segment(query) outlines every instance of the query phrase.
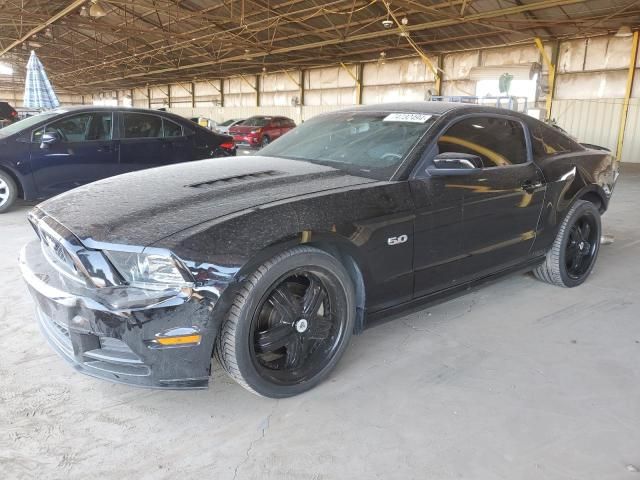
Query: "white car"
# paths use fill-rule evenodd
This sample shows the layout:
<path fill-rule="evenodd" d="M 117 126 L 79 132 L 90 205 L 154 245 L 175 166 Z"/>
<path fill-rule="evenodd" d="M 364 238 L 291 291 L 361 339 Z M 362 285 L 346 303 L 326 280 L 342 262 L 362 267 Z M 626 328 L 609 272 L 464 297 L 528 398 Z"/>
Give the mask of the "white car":
<path fill-rule="evenodd" d="M 229 119 L 221 123 L 216 126 L 216 130 L 220 133 L 228 134 L 229 128 L 238 124 L 239 124 L 245 120 L 243 119 Z"/>

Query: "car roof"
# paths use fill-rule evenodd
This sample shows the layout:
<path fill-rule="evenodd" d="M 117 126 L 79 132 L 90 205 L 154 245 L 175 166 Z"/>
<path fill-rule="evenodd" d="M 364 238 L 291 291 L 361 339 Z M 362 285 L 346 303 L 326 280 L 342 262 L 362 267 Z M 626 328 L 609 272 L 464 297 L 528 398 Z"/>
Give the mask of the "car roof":
<path fill-rule="evenodd" d="M 123 111 L 139 113 L 171 113 L 163 110 L 143 108 L 120 106 L 87 105 L 76 105 L 74 106 L 65 106 L 57 107 L 56 109 L 45 112 L 48 113 L 68 113 L 73 112 L 94 111 L 98 110 L 117 111 Z"/>
<path fill-rule="evenodd" d="M 415 102 L 396 102 L 366 105 L 344 109 L 347 110 L 369 111 L 376 112 L 396 112 L 421 113 L 439 115 L 457 109 L 461 109 L 470 107 L 473 108 L 484 107 L 481 105 L 458 102 L 426 101 L 419 101 Z"/>
<path fill-rule="evenodd" d="M 452 112 L 459 112 L 460 114 L 475 113 L 481 113 L 507 115 L 518 118 L 527 123 L 536 122 L 540 121 L 524 113 L 504 108 L 499 108 L 487 105 L 461 102 L 423 101 L 417 101 L 415 102 L 399 102 L 354 106 L 327 113 L 328 114 L 339 112 L 365 112 L 388 113 L 415 113 L 435 115 L 443 115 Z"/>

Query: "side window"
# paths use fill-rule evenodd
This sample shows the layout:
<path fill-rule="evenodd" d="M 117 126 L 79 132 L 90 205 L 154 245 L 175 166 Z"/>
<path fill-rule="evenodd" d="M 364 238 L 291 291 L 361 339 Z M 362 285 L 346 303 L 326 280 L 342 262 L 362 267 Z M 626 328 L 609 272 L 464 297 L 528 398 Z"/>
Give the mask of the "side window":
<path fill-rule="evenodd" d="M 532 146 L 534 158 L 540 159 L 557 154 L 570 152 L 580 150 L 579 146 L 572 140 L 553 128 L 536 122 L 534 125 L 530 126 L 532 141 Z"/>
<path fill-rule="evenodd" d="M 124 113 L 124 127 L 123 138 L 158 138 L 162 137 L 162 118 L 155 115 L 136 113 Z"/>
<path fill-rule="evenodd" d="M 269 122 L 269 126 L 270 126 L 274 128 L 280 128 L 282 125 L 282 123 L 280 119 L 273 119 Z"/>
<path fill-rule="evenodd" d="M 517 121 L 495 117 L 472 117 L 461 120 L 450 127 L 438 140 L 438 153 L 449 153 L 447 152 L 474 154 L 481 158 L 485 168 L 527 163 L 527 152 L 525 132 L 523 126 Z"/>
<path fill-rule="evenodd" d="M 176 123 L 165 118 L 162 119 L 163 125 L 163 129 L 164 137 L 166 138 L 179 137 L 183 135 L 182 126 Z"/>
<path fill-rule="evenodd" d="M 63 118 L 33 132 L 33 136 L 32 141 L 40 143 L 43 133 L 57 133 L 63 142 L 68 143 L 73 143 L 98 140 L 110 140 L 112 133 L 112 112 L 101 112 L 97 113 L 84 113 Z"/>

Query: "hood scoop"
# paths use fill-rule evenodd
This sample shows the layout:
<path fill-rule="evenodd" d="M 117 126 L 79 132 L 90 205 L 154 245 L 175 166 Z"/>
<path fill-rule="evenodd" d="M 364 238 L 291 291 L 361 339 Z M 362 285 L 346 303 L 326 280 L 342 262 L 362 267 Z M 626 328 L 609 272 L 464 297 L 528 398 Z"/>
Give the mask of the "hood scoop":
<path fill-rule="evenodd" d="M 235 185 L 244 182 L 268 178 L 280 175 L 284 172 L 273 170 L 267 170 L 265 171 L 255 172 L 218 178 L 204 182 L 200 182 L 188 185 L 189 187 L 196 188 L 215 187 L 231 185 Z"/>

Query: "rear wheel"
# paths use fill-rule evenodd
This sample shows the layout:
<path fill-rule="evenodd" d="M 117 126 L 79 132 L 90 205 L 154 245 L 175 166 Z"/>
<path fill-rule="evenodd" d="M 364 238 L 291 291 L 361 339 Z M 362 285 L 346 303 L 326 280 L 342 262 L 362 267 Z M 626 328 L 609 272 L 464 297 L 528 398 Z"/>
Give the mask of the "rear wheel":
<path fill-rule="evenodd" d="M 3 213 L 10 209 L 15 202 L 18 196 L 18 189 L 16 184 L 12 177 L 4 172 L 0 171 L 0 213 Z"/>
<path fill-rule="evenodd" d="M 565 287 L 574 287 L 583 283 L 592 271 L 599 251 L 601 235 L 601 227 L 600 214 L 596 206 L 588 201 L 578 200 L 571 208 L 562 223 L 551 249 L 547 254 L 545 262 L 533 271 L 534 275 L 539 279 L 552 284 Z"/>
<path fill-rule="evenodd" d="M 278 255 L 260 266 L 247 280 L 235 300 L 217 338 L 216 355 L 224 369 L 241 385 L 254 393 L 267 397 L 280 398 L 296 395 L 312 388 L 322 381 L 336 365 L 348 344 L 355 320 L 355 295 L 350 277 L 340 262 L 328 253 L 311 247 L 297 247 Z"/>

